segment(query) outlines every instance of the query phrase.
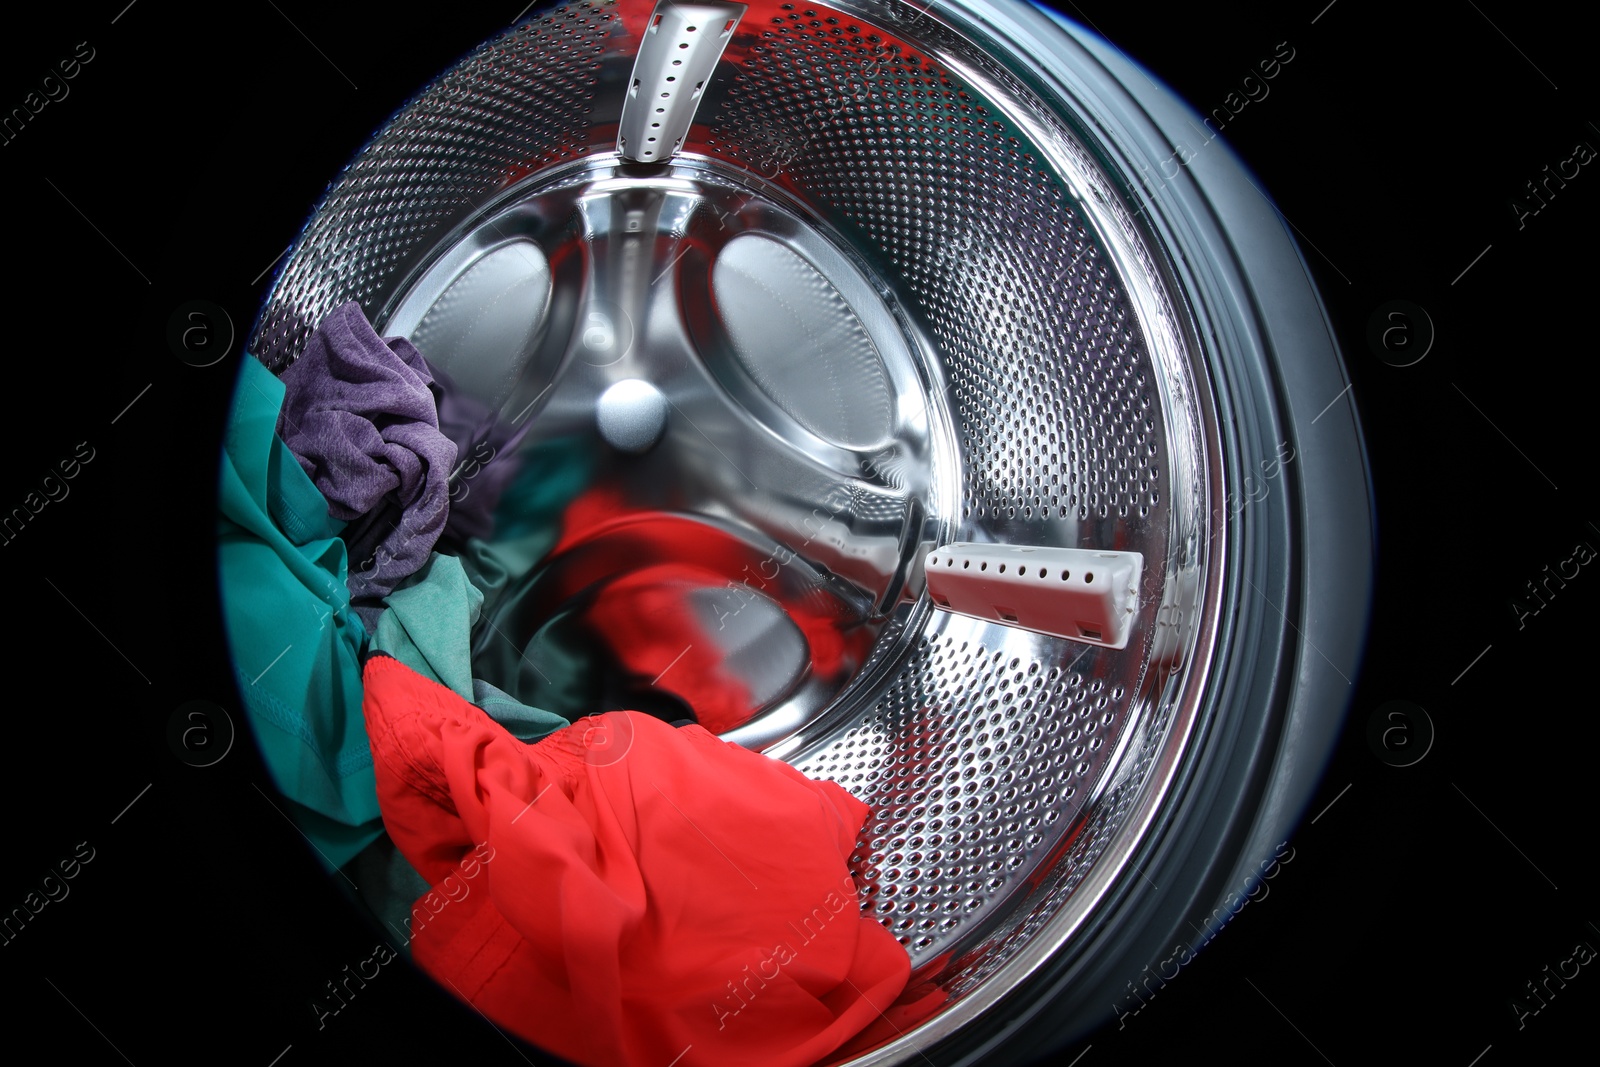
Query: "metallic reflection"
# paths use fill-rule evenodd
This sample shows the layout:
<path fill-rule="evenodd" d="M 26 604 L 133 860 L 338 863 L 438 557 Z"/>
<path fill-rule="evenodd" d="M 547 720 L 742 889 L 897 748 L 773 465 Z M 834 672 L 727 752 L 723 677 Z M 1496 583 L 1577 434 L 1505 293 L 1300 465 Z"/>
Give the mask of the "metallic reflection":
<path fill-rule="evenodd" d="M 756 748 L 781 739 L 826 709 L 861 671 L 886 623 L 913 610 L 915 561 L 934 536 L 935 431 L 914 342 L 860 270 L 810 223 L 752 190 L 682 169 L 648 178 L 593 166 L 518 197 L 459 236 L 397 301 L 386 332 L 409 334 L 442 362 L 443 409 L 484 412 L 470 428 L 455 489 L 469 500 L 473 481 L 492 491 L 473 500 L 472 537 L 442 547 L 470 554 L 494 575 L 473 657 L 502 662 L 494 682 L 526 701 L 573 717 L 620 706 L 696 721 Z M 647 427 L 632 406 L 617 413 L 619 390 L 651 400 Z M 467 295 L 477 310 L 469 322 L 461 310 Z"/>

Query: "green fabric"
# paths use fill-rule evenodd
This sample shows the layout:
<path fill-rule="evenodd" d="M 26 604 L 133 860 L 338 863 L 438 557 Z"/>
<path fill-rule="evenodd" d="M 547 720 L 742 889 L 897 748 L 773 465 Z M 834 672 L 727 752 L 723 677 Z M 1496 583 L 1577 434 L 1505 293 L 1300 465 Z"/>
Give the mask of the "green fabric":
<path fill-rule="evenodd" d="M 545 621 L 523 646 L 512 638 L 525 629 L 519 621 L 521 603 L 531 590 L 528 582 L 520 580 L 514 588 L 508 587 L 508 577 L 528 569 L 548 547 L 539 533 L 528 533 L 520 540 L 491 548 L 480 541 L 470 541 L 460 558 L 470 582 L 484 595 L 486 608 L 473 630 L 472 674 L 496 686 L 512 701 L 544 709 L 571 721 L 602 709 L 604 665 L 597 660 L 592 644 L 584 644 L 567 610 Z"/>
<path fill-rule="evenodd" d="M 578 436 L 542 441 L 517 453 L 518 473 L 503 495 L 495 514 L 495 538 L 492 545 L 474 538 L 460 547 L 459 555 L 468 579 L 484 596 L 482 612 L 472 631 L 472 676 L 495 687 L 514 704 L 534 706 L 573 721 L 600 709 L 604 666 L 596 660 L 592 648 L 579 646 L 569 620 L 559 617 L 547 621 L 523 644 L 518 643 L 526 628 L 518 621 L 523 601 L 530 592 L 530 578 L 559 539 L 566 510 L 592 479 L 597 454 L 590 443 Z"/>
<path fill-rule="evenodd" d="M 281 382 L 254 358 L 245 357 L 226 429 L 220 482 L 219 559 L 223 614 L 244 706 L 271 777 L 289 802 L 289 812 L 332 869 L 345 863 L 382 832 L 373 769 L 362 714 L 361 658 L 366 631 L 349 607 L 346 549 L 338 535 L 344 524 L 328 516 L 327 502 L 274 431 L 285 390 Z"/>
<path fill-rule="evenodd" d="M 468 579 L 457 557 L 434 553 L 425 564 L 389 595 L 372 637 L 371 648 L 391 655 L 420 674 L 442 684 L 465 699 L 472 700 L 472 673 L 469 640 L 472 624 L 480 615 L 484 595 Z"/>
<path fill-rule="evenodd" d="M 534 742 L 595 710 L 592 705 L 569 719 L 546 709 L 525 704 L 489 683 L 475 678 L 472 685 L 472 702 L 483 709 L 488 715 L 520 740 Z"/>
<path fill-rule="evenodd" d="M 473 681 L 472 627 L 479 620 L 485 594 L 471 582 L 460 558 L 435 552 L 425 565 L 387 598 L 370 647 L 388 654 L 425 677 L 438 682 L 483 709 L 521 741 L 533 742 L 569 725 L 568 719 L 539 707 L 527 705 L 489 683 Z"/>
<path fill-rule="evenodd" d="M 557 541 L 565 508 L 593 481 L 594 471 L 600 455 L 590 440 L 576 435 L 542 441 L 522 449 L 516 454 L 517 474 L 502 495 L 494 516 L 495 547 L 512 555 L 508 562 L 515 566 L 537 562 Z"/>

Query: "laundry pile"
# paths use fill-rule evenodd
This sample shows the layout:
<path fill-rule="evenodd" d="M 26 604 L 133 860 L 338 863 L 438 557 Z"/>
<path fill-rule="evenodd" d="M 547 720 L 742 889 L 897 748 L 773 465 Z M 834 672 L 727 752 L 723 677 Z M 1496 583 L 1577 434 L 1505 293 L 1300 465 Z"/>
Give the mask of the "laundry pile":
<path fill-rule="evenodd" d="M 503 1026 L 563 1058 L 594 1065 L 747 1064 L 807 1066 L 869 1048 L 915 1024 L 944 1002 L 936 986 L 907 989 L 910 959 L 895 937 L 861 910 L 848 862 L 869 810 L 842 788 L 715 737 L 735 723 L 718 697 L 714 664 L 704 665 L 671 712 L 601 711 L 592 680 L 619 665 L 596 661 L 594 650 L 529 639 L 495 632 L 494 608 L 555 544 L 574 535 L 563 519 L 583 487 L 582 452 L 517 447 L 520 434 L 456 393 L 405 338 L 379 338 L 354 302 L 332 311 L 281 377 L 246 357 L 227 426 L 220 489 L 219 555 L 224 613 L 243 701 L 268 767 L 299 825 L 331 867 L 364 864 L 413 901 L 407 936 L 414 963 Z M 684 580 L 669 574 L 611 586 L 593 611 L 602 625 L 632 627 L 629 648 L 651 649 L 647 610 L 653 582 Z"/>

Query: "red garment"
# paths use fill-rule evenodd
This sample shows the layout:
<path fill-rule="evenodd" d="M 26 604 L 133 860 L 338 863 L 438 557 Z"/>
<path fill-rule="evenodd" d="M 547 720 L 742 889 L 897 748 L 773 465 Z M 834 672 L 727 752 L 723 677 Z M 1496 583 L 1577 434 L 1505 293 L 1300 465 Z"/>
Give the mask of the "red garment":
<path fill-rule="evenodd" d="M 622 667 L 638 679 L 649 679 L 653 688 L 674 694 L 694 711 L 695 720 L 713 735 L 728 731 L 750 720 L 754 707 L 748 688 L 737 674 L 726 669 L 714 634 L 703 634 L 690 606 L 695 591 L 721 588 L 724 579 L 714 571 L 685 564 L 664 564 L 632 570 L 602 585 L 581 615 L 597 633 L 603 634 Z"/>
<path fill-rule="evenodd" d="M 908 954 L 881 924 L 860 914 L 847 862 L 869 810 L 835 783 L 811 780 L 785 764 L 721 741 L 697 725 L 676 729 L 646 714 L 619 711 L 587 718 L 533 745 L 525 745 L 460 697 L 388 657 L 374 657 L 365 667 L 365 712 L 385 826 L 406 857 L 435 888 L 453 874 L 451 899 L 416 932 L 412 947 L 416 963 L 498 1023 L 552 1052 L 583 1064 L 634 1067 L 734 1065 L 807 1067 L 864 1033 L 886 1029 L 879 1012 L 900 998 L 909 976 Z M 879 1039 L 916 1020 L 900 1016 Z"/>

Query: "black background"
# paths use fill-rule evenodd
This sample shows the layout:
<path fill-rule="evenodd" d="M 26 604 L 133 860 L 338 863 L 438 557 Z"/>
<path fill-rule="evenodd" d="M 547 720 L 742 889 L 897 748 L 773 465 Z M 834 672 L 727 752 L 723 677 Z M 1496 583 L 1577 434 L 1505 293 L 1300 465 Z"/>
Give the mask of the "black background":
<path fill-rule="evenodd" d="M 1282 871 L 1141 1013 L 1068 1045 L 1059 1060 L 1089 1066 L 1230 1053 L 1305 1064 L 1406 1060 L 1485 1067 L 1591 1056 L 1600 971 L 1591 964 L 1520 1025 L 1511 1001 L 1582 942 L 1600 948 L 1593 794 L 1597 702 L 1591 680 L 1600 572 L 1592 563 L 1521 620 L 1512 603 L 1583 542 L 1600 549 L 1592 444 L 1596 403 L 1593 246 L 1600 214 L 1600 171 L 1592 163 L 1520 223 L 1512 201 L 1583 142 L 1600 149 L 1592 34 L 1567 9 L 1491 0 L 1433 5 L 1425 14 L 1369 0 L 1281 5 L 1066 5 L 1199 109 L 1209 112 L 1285 40 L 1296 56 L 1224 132 L 1293 225 L 1340 333 L 1370 451 L 1380 531 L 1375 613 L 1346 731 Z M 395 963 L 319 1031 L 311 1002 L 328 979 L 371 955 L 379 935 L 357 921 L 282 814 L 246 733 L 216 766 L 189 767 L 168 746 L 168 721 L 186 700 L 214 700 L 245 730 L 222 650 L 211 550 L 217 440 L 241 346 L 283 252 L 326 186 L 378 125 L 434 75 L 512 20 L 516 5 L 442 4 L 424 20 L 405 7 L 284 0 L 183 10 L 154 0 L 116 1 L 12 15 L 0 45 L 0 110 L 9 112 L 85 40 L 94 58 L 0 153 L 6 204 L 8 412 L 0 461 L 0 510 L 10 510 L 84 440 L 95 450 L 70 487 L 0 550 L 9 619 L 5 805 L 11 813 L 0 905 L 8 913 L 84 841 L 95 853 L 60 899 L 2 945 L 9 1042 L 40 1042 L 75 1062 L 143 1064 L 201 1059 L 256 1065 L 416 1060 L 439 1050 L 469 1062 L 519 1063 L 523 1054 L 475 1014 Z M 241 336 L 224 362 L 203 369 L 181 363 L 164 340 L 173 310 L 196 298 L 221 305 Z M 1421 363 L 1391 367 L 1365 341 L 1373 311 L 1391 299 L 1425 307 L 1437 337 Z M 1422 761 L 1403 768 L 1381 762 L 1367 739 L 1370 718 L 1393 699 L 1424 707 L 1437 734 Z"/>

